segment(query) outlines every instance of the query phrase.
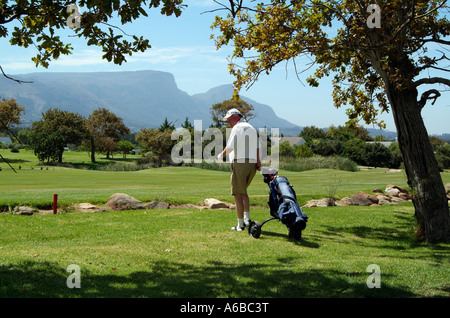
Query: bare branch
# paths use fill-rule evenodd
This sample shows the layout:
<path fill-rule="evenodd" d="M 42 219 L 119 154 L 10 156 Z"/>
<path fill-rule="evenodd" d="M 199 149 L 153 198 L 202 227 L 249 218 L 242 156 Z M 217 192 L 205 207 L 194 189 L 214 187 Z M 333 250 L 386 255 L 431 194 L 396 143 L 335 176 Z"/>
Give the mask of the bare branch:
<path fill-rule="evenodd" d="M 434 105 L 438 97 L 442 96 L 441 95 L 439 91 L 435 89 L 432 89 L 425 92 L 421 95 L 421 98 L 418 102 L 418 106 L 419 106 L 421 110 L 425 105 L 428 99 L 429 100 L 433 100 L 432 105 Z M 435 95 L 431 96 L 429 96 L 433 94 Z"/>
<path fill-rule="evenodd" d="M 4 77 L 6 77 L 6 78 L 16 82 L 20 84 L 25 83 L 34 83 L 31 81 L 26 81 L 15 79 L 5 74 L 5 73 L 1 65 L 0 64 L 0 69 Z"/>
<path fill-rule="evenodd" d="M 424 84 L 442 84 L 446 85 L 450 87 L 450 79 L 443 78 L 439 77 L 433 77 L 429 78 L 425 78 L 418 80 L 415 82 L 413 84 L 414 87 L 417 87 Z"/>
<path fill-rule="evenodd" d="M 430 38 L 432 39 L 426 39 L 422 40 L 423 43 L 432 42 L 446 45 L 450 45 L 450 41 L 449 41 L 438 39 Z"/>

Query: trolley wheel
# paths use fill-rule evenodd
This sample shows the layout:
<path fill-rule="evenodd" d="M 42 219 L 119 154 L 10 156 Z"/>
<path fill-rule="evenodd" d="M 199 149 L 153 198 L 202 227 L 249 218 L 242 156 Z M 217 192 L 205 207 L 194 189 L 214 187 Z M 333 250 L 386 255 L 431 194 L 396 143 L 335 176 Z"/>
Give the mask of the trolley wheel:
<path fill-rule="evenodd" d="M 293 239 L 298 241 L 301 240 L 302 235 L 302 231 L 306 228 L 306 222 L 303 220 L 299 221 L 297 221 L 293 226 L 289 228 L 289 238 Z"/>
<path fill-rule="evenodd" d="M 250 225 L 248 229 L 248 232 L 251 237 L 256 238 L 256 239 L 260 237 L 261 231 L 261 225 L 259 222 L 255 221 L 251 221 Z"/>
<path fill-rule="evenodd" d="M 294 239 L 292 240 L 300 241 L 302 236 L 302 231 L 297 229 L 290 229 L 289 232 L 289 238 Z"/>

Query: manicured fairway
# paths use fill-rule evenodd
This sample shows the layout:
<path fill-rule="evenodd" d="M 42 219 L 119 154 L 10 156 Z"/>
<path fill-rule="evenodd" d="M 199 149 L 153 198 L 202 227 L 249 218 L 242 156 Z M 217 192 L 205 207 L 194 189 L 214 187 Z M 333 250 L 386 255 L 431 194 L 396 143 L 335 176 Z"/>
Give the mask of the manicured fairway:
<path fill-rule="evenodd" d="M 397 206 L 304 208 L 310 219 L 300 242 L 289 240 L 285 226 L 277 221 L 267 222 L 259 239 L 250 238 L 246 232 L 233 232 L 229 230 L 237 221 L 233 210 L 170 209 L 91 213 L 64 213 L 28 216 L 12 215 L 7 212 L 0 214 L 0 297 L 219 297 L 417 297 L 450 296 L 450 245 L 418 243 L 414 240 L 414 210 L 411 203 Z M 67 168 L 31 169 L 31 163 L 16 173 L 2 165 L 3 169 L 0 173 L 0 206 L 21 204 L 40 205 L 51 204 L 53 193 L 58 193 L 61 202 L 68 204 L 72 202 L 104 203 L 115 192 L 127 193 L 143 201 L 158 199 L 174 203 L 200 203 L 206 198 L 212 197 L 230 202 L 228 173 L 185 167 L 176 167 L 127 172 L 96 171 Z M 339 198 L 361 190 L 366 192 L 392 184 L 407 187 L 403 172 L 389 172 L 385 169 L 371 169 L 357 172 L 326 170 L 295 172 L 281 171 L 293 184 L 301 203 L 309 199 L 325 197 L 332 191 Z M 251 187 L 252 219 L 262 221 L 270 216 L 266 205 L 268 189 L 258 174 Z M 77 265 L 80 271 L 81 288 L 68 288 L 67 281 L 72 272 L 67 271 L 69 265 Z M 371 265 L 379 269 L 380 288 L 368 288 L 375 282 Z M 450 182 L 449 173 L 442 173 L 444 183 Z"/>

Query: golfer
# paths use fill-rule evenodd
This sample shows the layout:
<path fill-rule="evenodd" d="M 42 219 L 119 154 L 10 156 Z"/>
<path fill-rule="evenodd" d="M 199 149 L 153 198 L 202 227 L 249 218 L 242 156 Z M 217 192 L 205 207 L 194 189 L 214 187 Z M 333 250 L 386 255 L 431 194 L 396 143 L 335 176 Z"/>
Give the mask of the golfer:
<path fill-rule="evenodd" d="M 258 146 L 258 140 L 256 131 L 243 117 L 239 110 L 233 108 L 228 111 L 223 120 L 227 122 L 232 128 L 230 135 L 225 148 L 218 156 L 218 160 L 228 154 L 231 165 L 231 174 L 230 178 L 231 184 L 231 193 L 234 197 L 238 224 L 231 230 L 241 231 L 244 230 L 245 226 L 249 226 L 250 220 L 250 209 L 249 198 L 247 193 L 247 189 L 256 173 L 256 171 L 261 169 L 261 165 Z"/>

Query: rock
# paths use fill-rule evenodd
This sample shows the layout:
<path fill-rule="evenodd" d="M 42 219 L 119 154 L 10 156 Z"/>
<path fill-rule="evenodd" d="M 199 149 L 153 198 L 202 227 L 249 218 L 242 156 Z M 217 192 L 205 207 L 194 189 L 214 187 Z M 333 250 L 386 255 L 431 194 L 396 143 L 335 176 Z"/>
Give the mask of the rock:
<path fill-rule="evenodd" d="M 346 206 L 347 204 L 341 200 L 336 200 L 335 203 L 336 206 Z"/>
<path fill-rule="evenodd" d="M 374 204 L 378 204 L 378 200 L 377 196 L 366 193 L 362 191 L 359 191 L 355 194 L 358 195 L 365 197 L 369 200 Z"/>
<path fill-rule="evenodd" d="M 75 206 L 75 208 L 79 209 L 88 210 L 94 210 L 99 208 L 99 207 L 89 203 L 80 203 Z"/>
<path fill-rule="evenodd" d="M 373 189 L 372 192 L 374 193 L 378 193 L 383 194 L 383 191 L 380 189 Z"/>
<path fill-rule="evenodd" d="M 304 206 L 305 207 L 321 207 L 336 206 L 336 204 L 334 200 L 330 198 L 322 198 L 324 199 L 315 200 L 311 200 L 307 202 Z"/>
<path fill-rule="evenodd" d="M 14 214 L 19 215 L 33 215 L 33 214 L 38 212 L 38 210 L 32 208 L 27 206 L 18 206 L 14 208 Z"/>
<path fill-rule="evenodd" d="M 450 193 L 450 183 L 446 183 L 448 184 L 445 184 L 445 189 L 447 193 Z"/>
<path fill-rule="evenodd" d="M 378 202 L 378 204 L 381 205 L 387 204 L 391 204 L 391 197 L 390 197 L 386 195 L 379 195 L 377 196 Z"/>
<path fill-rule="evenodd" d="M 397 203 L 401 203 L 405 201 L 405 200 L 399 197 L 394 197 L 396 196 L 392 197 L 391 198 L 391 202 Z"/>
<path fill-rule="evenodd" d="M 206 199 L 204 200 L 204 204 L 207 208 L 212 209 L 229 208 L 229 206 L 225 203 L 216 199 L 212 198 L 208 199 Z"/>
<path fill-rule="evenodd" d="M 394 197 L 398 197 L 398 196 L 400 192 L 399 190 L 394 188 L 388 187 L 386 187 L 385 192 L 388 196 Z"/>
<path fill-rule="evenodd" d="M 90 203 L 79 203 L 74 206 L 75 210 L 79 211 L 80 212 L 101 212 L 105 211 L 105 209 L 98 206 L 94 205 Z"/>
<path fill-rule="evenodd" d="M 385 190 L 386 194 L 390 195 L 391 196 L 399 196 L 400 193 L 408 194 L 408 191 L 400 187 L 393 185 L 387 185 Z"/>
<path fill-rule="evenodd" d="M 400 192 L 398 196 L 401 199 L 407 201 L 412 200 L 412 197 L 407 193 Z"/>
<path fill-rule="evenodd" d="M 115 193 L 109 198 L 107 203 L 106 204 L 108 207 L 115 211 L 128 210 L 141 209 L 145 209 L 145 207 L 143 203 L 135 198 L 125 194 L 121 193 Z"/>
<path fill-rule="evenodd" d="M 356 205 L 356 202 L 352 199 L 354 198 L 349 197 L 345 197 L 340 200 L 340 201 L 343 205 L 347 206 L 348 205 Z"/>
<path fill-rule="evenodd" d="M 358 193 L 349 197 L 347 200 L 349 202 L 348 205 L 367 206 L 369 206 L 374 203 L 366 195 L 358 194 Z M 343 200 L 344 201 L 345 197 Z"/>
<path fill-rule="evenodd" d="M 153 201 L 149 203 L 146 206 L 147 209 L 168 209 L 170 208 L 170 204 L 166 202 L 160 201 Z"/>

